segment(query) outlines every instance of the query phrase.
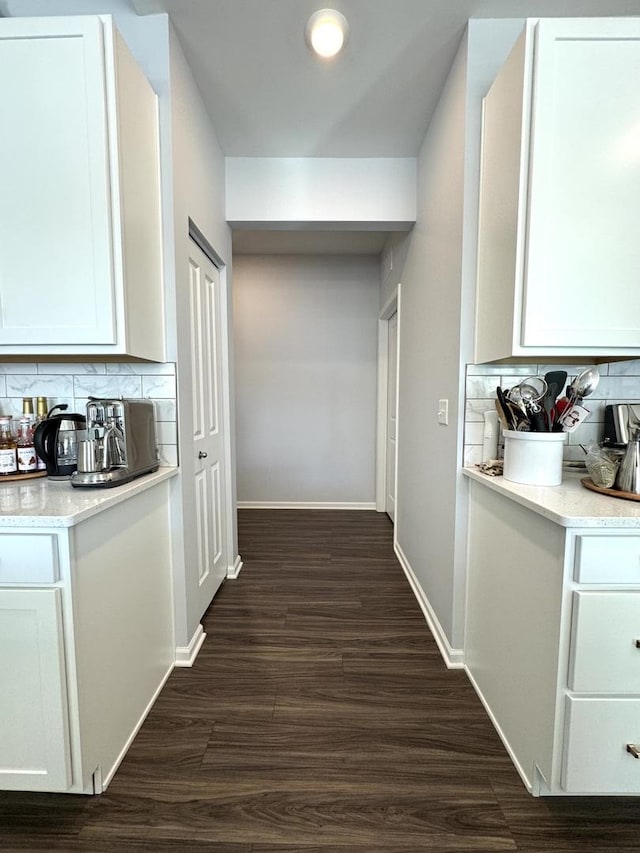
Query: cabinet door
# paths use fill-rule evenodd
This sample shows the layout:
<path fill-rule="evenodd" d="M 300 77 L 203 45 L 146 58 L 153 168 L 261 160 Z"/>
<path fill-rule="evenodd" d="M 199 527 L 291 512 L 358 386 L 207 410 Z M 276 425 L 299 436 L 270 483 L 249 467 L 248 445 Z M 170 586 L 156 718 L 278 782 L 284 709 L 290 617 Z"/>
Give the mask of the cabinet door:
<path fill-rule="evenodd" d="M 638 216 L 640 205 L 639 161 L 640 131 L 637 118 L 640 113 L 640 21 L 630 19 L 542 20 L 537 26 L 534 78 L 527 248 L 522 339 L 524 347 L 623 347 L 640 347 L 640 310 Z"/>
<path fill-rule="evenodd" d="M 640 699 L 592 699 L 568 697 L 567 705 L 562 778 L 562 787 L 567 793 L 640 794 L 640 762 L 627 749 L 627 745 L 640 747 Z"/>
<path fill-rule="evenodd" d="M 38 345 L 114 344 L 115 328 L 109 170 L 106 117 L 104 56 L 102 24 L 98 17 L 34 19 L 3 19 L 0 23 L 0 98 L 2 102 L 2 132 L 0 136 L 0 161 L 3 165 L 0 199 L 0 345 Z"/>
<path fill-rule="evenodd" d="M 71 784 L 69 732 L 62 630 L 61 593 L 58 588 L 44 589 L 0 589 L 0 721 L 0 789 L 44 791 L 65 791 Z"/>
<path fill-rule="evenodd" d="M 524 202 L 526 190 L 526 166 L 528 155 L 530 100 L 530 72 L 533 43 L 531 34 L 528 29 L 519 39 L 483 101 L 478 236 L 475 363 L 502 358 L 511 354 L 519 336 L 519 326 L 514 330 L 514 319 L 520 312 L 518 283 L 523 275 L 524 251 Z"/>
<path fill-rule="evenodd" d="M 626 591 L 616 592 L 573 592 L 572 639 L 568 683 L 570 690 L 593 693 L 613 692 L 625 694 L 640 693 L 640 649 L 635 644 L 640 641 L 640 592 Z"/>

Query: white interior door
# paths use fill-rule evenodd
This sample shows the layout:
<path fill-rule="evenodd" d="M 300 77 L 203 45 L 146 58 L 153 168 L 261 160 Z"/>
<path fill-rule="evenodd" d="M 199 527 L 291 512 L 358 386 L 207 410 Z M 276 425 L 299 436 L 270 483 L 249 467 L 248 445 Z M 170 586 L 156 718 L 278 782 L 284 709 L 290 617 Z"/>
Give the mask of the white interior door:
<path fill-rule="evenodd" d="M 396 311 L 388 321 L 388 353 L 387 392 L 386 467 L 386 485 L 385 510 L 391 519 L 395 520 L 396 447 L 396 432 L 397 426 L 396 421 L 397 399 L 397 364 L 398 316 Z"/>
<path fill-rule="evenodd" d="M 227 568 L 226 547 L 223 423 L 221 327 L 220 294 L 220 273 L 210 259 L 192 241 L 189 264 L 191 337 L 193 453 L 194 457 L 195 499 L 199 600 L 201 614 L 205 611 L 226 575 Z"/>

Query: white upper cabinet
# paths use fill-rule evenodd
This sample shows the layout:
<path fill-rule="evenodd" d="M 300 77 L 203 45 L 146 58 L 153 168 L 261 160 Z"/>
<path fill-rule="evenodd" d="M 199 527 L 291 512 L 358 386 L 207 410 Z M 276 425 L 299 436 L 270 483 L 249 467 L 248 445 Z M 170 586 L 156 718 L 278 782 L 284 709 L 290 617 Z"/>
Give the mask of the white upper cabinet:
<path fill-rule="evenodd" d="M 638 355 L 640 344 L 640 240 L 638 236 L 640 197 L 640 20 L 631 18 L 530 20 L 484 100 L 479 224 L 475 362 L 479 363 L 517 356 L 591 356 Z"/>
<path fill-rule="evenodd" d="M 14 354 L 124 354 L 152 360 L 164 360 L 163 296 L 157 98 L 108 17 L 10 18 L 0 21 L 0 100 L 2 104 L 0 222 L 0 356 Z"/>

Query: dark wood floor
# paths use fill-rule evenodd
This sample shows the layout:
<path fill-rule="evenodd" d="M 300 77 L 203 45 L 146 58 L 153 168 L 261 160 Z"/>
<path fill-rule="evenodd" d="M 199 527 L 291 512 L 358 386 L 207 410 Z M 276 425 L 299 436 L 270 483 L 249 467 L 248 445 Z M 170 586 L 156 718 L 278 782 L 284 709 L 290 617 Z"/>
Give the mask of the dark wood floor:
<path fill-rule="evenodd" d="M 14 851 L 159 851 L 254 853 L 409 853 L 415 851 L 528 851 L 640 851 L 640 799 L 534 799 L 527 794 L 463 672 L 446 670 L 392 551 L 392 527 L 386 516 L 365 512 L 241 511 L 240 549 L 246 564 L 238 580 L 226 583 L 206 615 L 207 639 L 193 669 L 175 670 L 106 793 L 98 797 L 0 793 L 0 851 Z"/>

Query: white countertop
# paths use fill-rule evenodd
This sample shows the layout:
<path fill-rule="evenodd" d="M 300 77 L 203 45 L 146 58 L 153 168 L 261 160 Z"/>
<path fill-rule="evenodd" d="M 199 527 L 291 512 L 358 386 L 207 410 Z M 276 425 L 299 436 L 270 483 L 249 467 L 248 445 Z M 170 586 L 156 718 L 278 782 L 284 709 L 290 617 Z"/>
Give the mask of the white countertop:
<path fill-rule="evenodd" d="M 603 495 L 586 489 L 580 482 L 581 477 L 587 476 L 586 471 L 581 474 L 570 472 L 563 472 L 563 481 L 561 485 L 548 487 L 524 485 L 505 480 L 503 476 L 491 477 L 482 473 L 478 469 L 469 467 L 462 470 L 464 475 L 565 527 L 599 527 L 640 528 L 640 502 Z"/>
<path fill-rule="evenodd" d="M 70 527 L 160 483 L 176 475 L 178 468 L 160 468 L 157 472 L 141 476 L 128 483 L 111 488 L 75 488 L 67 481 L 51 481 L 47 477 L 0 483 L 0 528 L 19 527 L 27 528 L 44 527 Z"/>

